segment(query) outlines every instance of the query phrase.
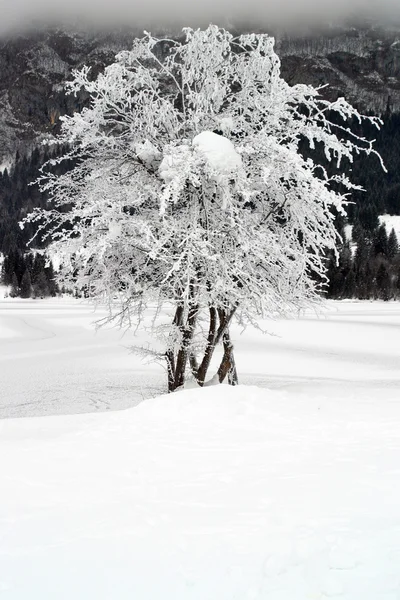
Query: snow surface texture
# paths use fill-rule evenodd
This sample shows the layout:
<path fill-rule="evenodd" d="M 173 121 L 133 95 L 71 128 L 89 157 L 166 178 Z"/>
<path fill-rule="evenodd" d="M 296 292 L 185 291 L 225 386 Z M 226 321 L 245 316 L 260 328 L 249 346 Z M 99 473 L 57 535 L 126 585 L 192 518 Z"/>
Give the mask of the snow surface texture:
<path fill-rule="evenodd" d="M 331 397 L 249 387 L 218 386 L 199 390 L 188 390 L 146 401 L 127 411 L 35 419 L 4 420 L 0 422 L 0 593 L 3 600 L 253 600 L 301 600 L 339 598 L 343 600 L 397 600 L 400 596 L 400 405 L 383 394 L 371 400 L 361 395 L 350 402 L 337 390 Z"/>
<path fill-rule="evenodd" d="M 0 420 L 0 598 L 6 600 L 327 600 L 400 600 L 400 351 L 399 347 L 400 305 L 396 303 L 330 302 L 328 312 L 319 318 L 309 315 L 298 321 L 277 321 L 269 325 L 273 338 L 250 330 L 237 339 L 237 361 L 242 380 L 263 386 L 220 386 L 191 390 L 150 399 L 129 410 L 88 414 Z M 4 300 L 0 305 L 1 386 L 3 415 L 78 411 L 125 407 L 138 401 L 138 382 L 156 387 L 164 374 L 154 366 L 144 366 L 126 352 L 118 331 L 109 330 L 93 335 L 91 309 L 77 302 Z M 142 394 L 155 393 L 148 386 Z"/>
<path fill-rule="evenodd" d="M 93 322 L 103 315 L 102 311 L 94 313 L 92 307 L 78 301 L 58 299 L 38 301 L 14 299 L 0 301 L 0 417 L 11 417 L 65 414 L 131 407 L 146 398 L 165 392 L 165 373 L 161 365 L 145 362 L 127 349 L 135 344 L 144 344 L 148 341 L 113 328 L 94 332 Z M 307 393 L 312 396 L 336 394 L 349 400 L 365 397 L 369 399 L 388 397 L 395 399 L 400 397 L 400 304 L 379 302 L 329 302 L 327 311 L 318 316 L 311 313 L 298 320 L 279 320 L 263 324 L 274 336 L 248 329 L 242 335 L 238 328 L 233 328 L 236 358 L 241 383 Z"/>
<path fill-rule="evenodd" d="M 0 300 L 0 417 L 37 416 L 51 414 L 79 413 L 114 408 L 125 408 L 133 406 L 146 397 L 164 392 L 165 378 L 162 368 L 144 364 L 141 359 L 129 353 L 129 348 L 133 343 L 133 336 L 116 329 L 102 329 L 96 332 L 94 322 L 105 314 L 101 311 L 95 313 L 90 305 L 76 301 L 57 299 L 39 301 L 15 299 Z"/>

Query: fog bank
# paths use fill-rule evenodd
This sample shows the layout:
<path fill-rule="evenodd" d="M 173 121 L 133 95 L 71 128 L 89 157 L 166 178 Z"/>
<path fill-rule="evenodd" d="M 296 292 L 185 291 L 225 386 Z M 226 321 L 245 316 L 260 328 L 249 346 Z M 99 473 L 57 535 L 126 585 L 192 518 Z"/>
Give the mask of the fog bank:
<path fill-rule="evenodd" d="M 377 0 L 321 0 L 251 0 L 244 2 L 240 0 L 202 0 L 202 2 L 192 2 L 185 0 L 171 0 L 167 2 L 159 0 L 150 0 L 138 2 L 127 0 L 116 0 L 106 3 L 93 0 L 0 0 L 1 18 L 0 33 L 48 25 L 63 25 L 71 27 L 96 27 L 109 28 L 114 26 L 143 27 L 157 28 L 190 25 L 195 27 L 205 25 L 211 22 L 230 27 L 244 23 L 261 28 L 277 26 L 288 28 L 333 24 L 350 19 L 354 20 L 369 18 L 389 22 L 400 20 L 400 0 L 383 0 L 378 4 Z"/>

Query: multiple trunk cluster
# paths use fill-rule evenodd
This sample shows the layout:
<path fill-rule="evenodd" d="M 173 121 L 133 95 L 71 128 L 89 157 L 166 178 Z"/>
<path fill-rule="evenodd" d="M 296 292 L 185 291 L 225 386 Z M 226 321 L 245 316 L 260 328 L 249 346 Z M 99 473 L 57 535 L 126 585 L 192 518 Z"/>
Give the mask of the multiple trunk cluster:
<path fill-rule="evenodd" d="M 234 350 L 230 335 L 229 328 L 235 309 L 228 309 L 209 307 L 209 324 L 206 345 L 200 361 L 193 347 L 193 342 L 200 310 L 198 306 L 191 306 L 186 316 L 183 304 L 176 307 L 173 322 L 173 326 L 178 329 L 180 342 L 178 349 L 171 348 L 167 350 L 166 357 L 168 376 L 168 391 L 171 392 L 184 385 L 187 366 L 189 366 L 193 377 L 200 387 L 204 386 L 213 355 L 218 345 L 222 342 L 223 354 L 217 372 L 218 383 L 222 383 L 228 378 L 228 384 L 237 385 L 238 379 L 234 356 Z"/>

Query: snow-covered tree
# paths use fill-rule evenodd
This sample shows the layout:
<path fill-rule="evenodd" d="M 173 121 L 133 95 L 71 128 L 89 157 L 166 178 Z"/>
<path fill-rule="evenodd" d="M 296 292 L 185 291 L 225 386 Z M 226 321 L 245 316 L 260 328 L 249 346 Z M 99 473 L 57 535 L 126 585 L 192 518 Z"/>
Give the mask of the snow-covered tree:
<path fill-rule="evenodd" d="M 313 86 L 287 84 L 280 75 L 280 61 L 273 49 L 273 39 L 266 35 L 247 34 L 236 37 L 213 25 L 203 31 L 184 29 L 184 40 L 156 39 L 149 34 L 134 41 L 132 49 L 118 54 L 115 62 L 94 79 L 88 67 L 76 72 L 68 89 L 75 94 L 85 89 L 91 103 L 79 113 L 63 118 L 59 142 L 69 148 L 64 158 L 73 160 L 74 167 L 60 177 L 44 171 L 39 186 L 52 197 L 48 209 L 35 211 L 28 220 L 37 220 L 40 232 L 46 231 L 63 263 L 63 279 L 85 287 L 92 300 L 109 303 L 110 318 L 123 325 L 140 324 L 149 305 L 154 311 L 152 331 L 162 339 L 161 353 L 167 361 L 169 391 L 183 385 L 188 370 L 202 386 L 216 346 L 222 343 L 223 355 L 218 371 L 219 381 L 236 379 L 229 325 L 233 319 L 256 325 L 258 319 L 304 307 L 317 300 L 325 268 L 324 252 L 337 246 L 334 211 L 343 212 L 352 183 L 339 172 L 343 158 L 352 161 L 354 154 L 374 152 L 370 142 L 351 134 L 345 122 L 352 117 L 364 118 L 343 99 L 328 103 Z M 323 145 L 327 159 L 336 163 L 339 173 L 333 177 L 298 150 L 306 139 L 311 147 Z M 174 306 L 173 322 L 166 326 L 164 313 Z"/>

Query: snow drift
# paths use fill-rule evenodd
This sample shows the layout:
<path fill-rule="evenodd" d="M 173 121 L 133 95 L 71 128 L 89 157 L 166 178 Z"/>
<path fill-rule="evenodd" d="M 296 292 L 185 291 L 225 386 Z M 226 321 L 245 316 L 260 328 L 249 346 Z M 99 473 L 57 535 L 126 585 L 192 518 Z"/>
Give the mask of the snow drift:
<path fill-rule="evenodd" d="M 400 405 L 394 401 L 371 402 L 361 397 L 349 403 L 339 398 L 309 398 L 303 395 L 244 386 L 188 390 L 146 401 L 131 410 L 109 413 L 1 421 L 0 426 L 0 533 L 0 589 L 5 600 L 86 600 L 90 598 L 128 600 L 236 600 L 299 600 L 335 597 L 351 600 L 393 600 L 399 596 L 400 524 Z"/>

